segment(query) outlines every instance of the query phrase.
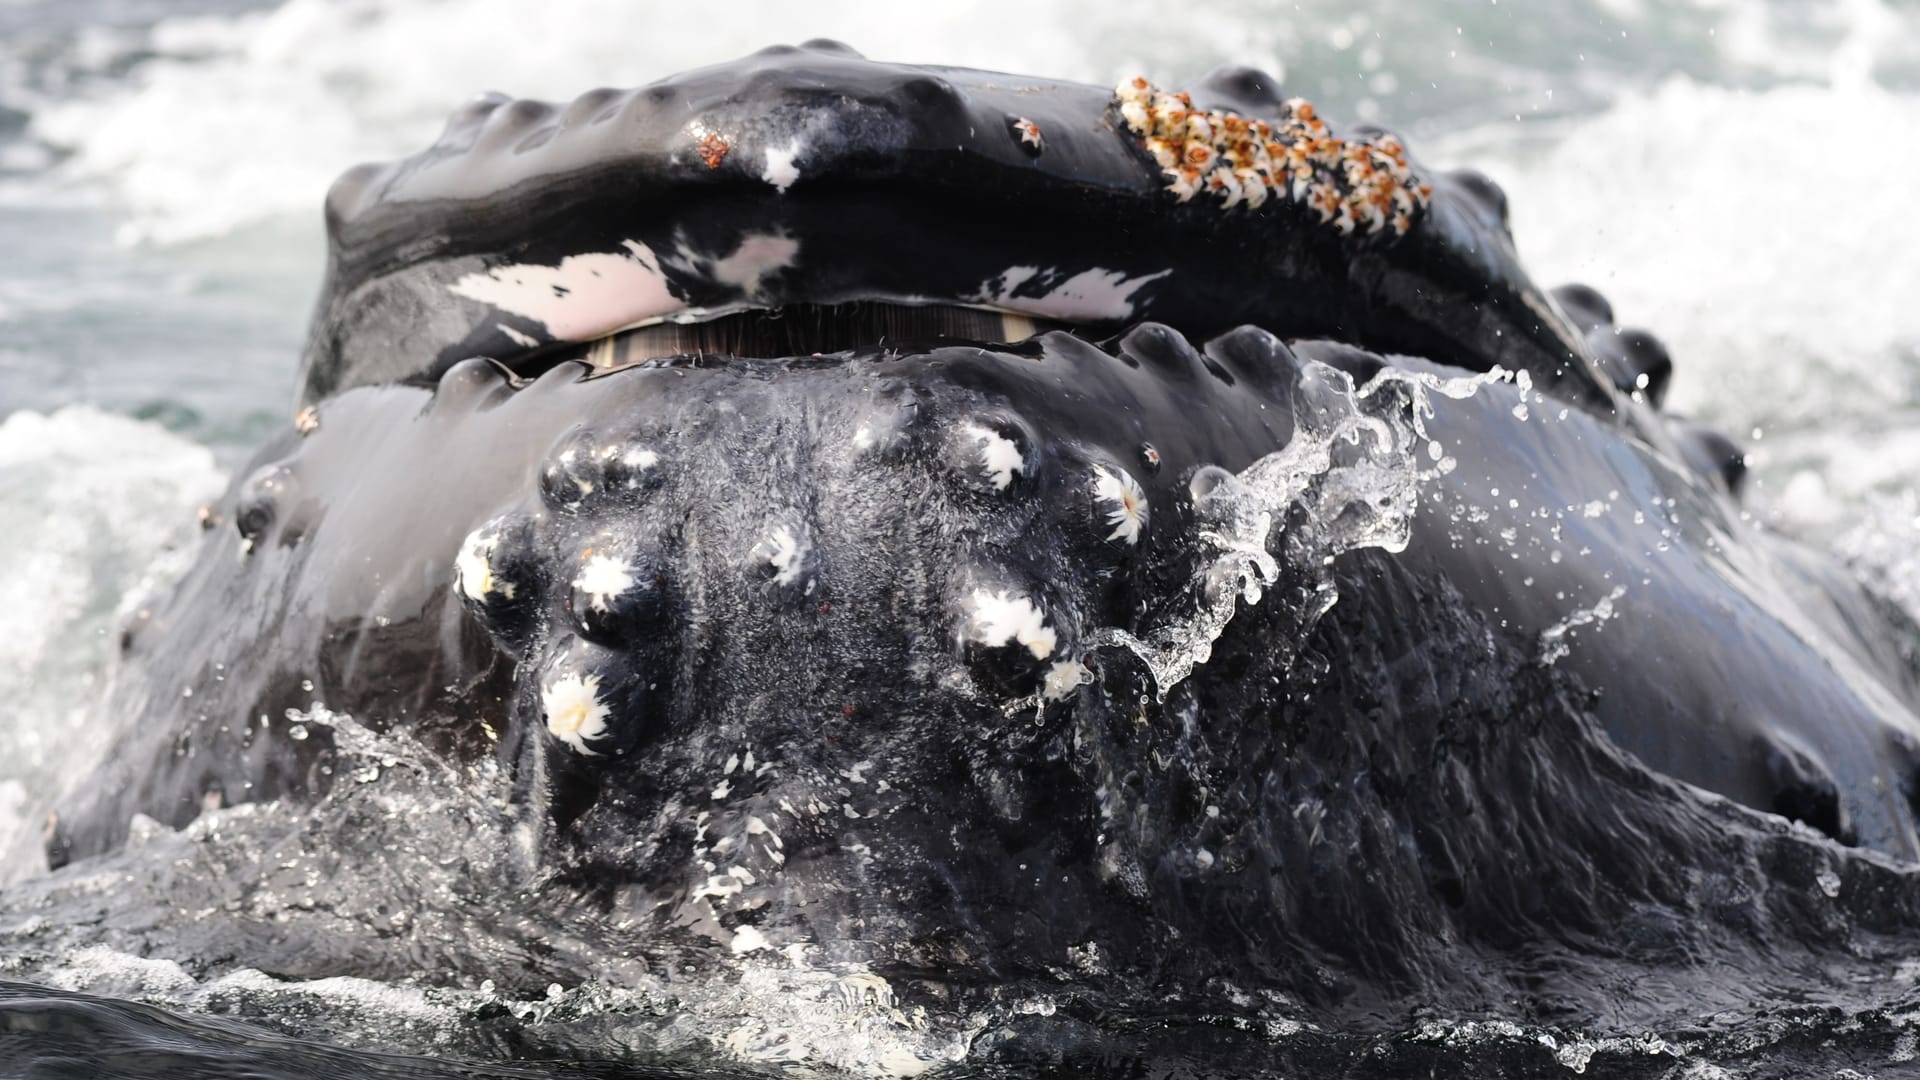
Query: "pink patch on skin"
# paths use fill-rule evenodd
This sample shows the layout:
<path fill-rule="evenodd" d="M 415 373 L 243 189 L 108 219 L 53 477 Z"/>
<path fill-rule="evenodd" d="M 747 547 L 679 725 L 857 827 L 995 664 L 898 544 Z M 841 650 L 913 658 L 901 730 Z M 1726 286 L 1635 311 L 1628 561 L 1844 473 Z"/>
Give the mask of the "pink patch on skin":
<path fill-rule="evenodd" d="M 449 287 L 452 293 L 493 305 L 501 310 L 542 322 L 555 340 L 589 341 L 636 323 L 685 309 L 685 303 L 670 292 L 652 251 L 645 244 L 628 240 L 624 252 L 590 253 L 565 257 L 556 268 L 526 263 L 466 275 Z"/>

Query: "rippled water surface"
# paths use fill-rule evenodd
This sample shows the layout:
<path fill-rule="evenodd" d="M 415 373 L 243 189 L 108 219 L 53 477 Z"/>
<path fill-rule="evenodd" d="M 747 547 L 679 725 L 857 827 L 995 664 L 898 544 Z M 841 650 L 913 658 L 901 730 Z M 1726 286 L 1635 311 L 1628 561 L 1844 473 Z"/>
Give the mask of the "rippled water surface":
<path fill-rule="evenodd" d="M 449 111 L 480 90 L 565 99 L 595 85 L 629 86 L 776 42 L 836 36 L 875 58 L 978 66 L 1106 83 L 1139 71 L 1170 87 L 1225 62 L 1261 65 L 1334 117 L 1394 124 L 1429 163 L 1480 167 L 1508 189 L 1519 249 L 1541 283 L 1584 280 L 1605 290 L 1624 321 L 1658 331 L 1676 357 L 1671 406 L 1739 435 L 1753 448 L 1750 509 L 1769 525 L 1831 547 L 1908 610 L 1920 610 L 1920 223 L 1904 192 L 1920 168 L 1920 4 L 1656 0 L 1223 2 L 1196 9 L 1135 2 L 987 3 L 949 12 L 888 3 L 695 5 L 596 0 L 0 0 L 0 835 L 21 835 L 0 876 L 15 879 L 1 933 L 0 980 L 0 1067 L 39 1076 L 652 1076 L 660 1069 L 907 1076 L 945 1062 L 951 1075 L 1248 1074 L 1747 1076 L 1901 1074 L 1915 1059 L 1920 966 L 1878 960 L 1855 1000 L 1800 1000 L 1789 978 L 1768 1002 L 1721 1002 L 1682 1025 L 1648 1031 L 1626 1003 L 1615 1018 L 1386 1016 L 1366 1035 L 1317 1029 L 1276 1004 L 1227 1019 L 1112 1017 L 1097 996 L 1063 1003 L 1032 987 L 956 991 L 966 1006 L 930 1019 L 902 1005 L 887 982 L 787 957 L 721 985 L 675 963 L 625 966 L 565 937 L 564 913 L 495 903 L 489 925 L 424 927 L 419 897 L 455 897 L 487 866 L 508 877 L 515 853 L 499 846 L 500 776 L 459 772 L 324 710 L 288 719 L 338 732 L 354 775 L 310 814 L 273 805 L 215 808 L 185 832 L 140 828 L 126 853 L 44 880 L 28 812 L 102 745 L 91 718 L 109 669 L 116 615 L 180 569 L 193 511 L 291 410 L 294 367 L 323 259 L 318 203 L 345 166 L 424 147 Z M 522 955 L 522 985 L 443 986 L 431 942 L 472 932 Z M 331 914 L 418 944 L 405 965 L 370 970 Z M 335 978 L 281 979 L 269 961 L 288 946 L 338 951 Z M 221 913 L 245 909 L 286 939 L 222 940 Z M 546 1062 L 466 1067 L 453 1060 Z"/>

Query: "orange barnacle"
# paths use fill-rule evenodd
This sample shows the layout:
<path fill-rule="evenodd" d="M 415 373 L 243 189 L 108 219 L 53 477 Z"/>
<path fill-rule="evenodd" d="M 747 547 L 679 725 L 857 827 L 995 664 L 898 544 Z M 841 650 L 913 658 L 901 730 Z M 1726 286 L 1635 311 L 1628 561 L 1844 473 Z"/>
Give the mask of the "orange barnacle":
<path fill-rule="evenodd" d="M 1182 91 L 1180 92 L 1175 92 L 1172 96 L 1180 102 L 1186 109 L 1191 110 L 1193 107 L 1192 99 L 1189 93 Z"/>
<path fill-rule="evenodd" d="M 709 170 L 718 169 L 731 149 L 730 145 L 724 137 L 717 133 L 709 132 L 698 144 L 697 151 L 700 158 Z"/>
<path fill-rule="evenodd" d="M 1212 164 L 1215 158 L 1215 151 L 1210 145 L 1199 141 L 1189 141 L 1186 146 L 1183 157 L 1187 165 L 1204 169 Z"/>

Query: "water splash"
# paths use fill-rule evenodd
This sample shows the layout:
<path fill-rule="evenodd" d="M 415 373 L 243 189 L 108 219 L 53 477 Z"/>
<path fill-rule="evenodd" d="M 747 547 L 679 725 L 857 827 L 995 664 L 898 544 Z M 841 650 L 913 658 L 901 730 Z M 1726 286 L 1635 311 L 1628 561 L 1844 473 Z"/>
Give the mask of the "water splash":
<path fill-rule="evenodd" d="M 1237 474 L 1215 466 L 1201 468 L 1188 484 L 1200 529 L 1196 540 L 1214 553 L 1195 577 L 1192 608 L 1138 635 L 1117 627 L 1100 628 L 1087 638 L 1092 646 L 1116 645 L 1131 651 L 1147 665 L 1161 698 L 1211 658 L 1213 646 L 1237 613 L 1240 602 L 1257 606 L 1284 578 L 1286 625 L 1274 644 L 1282 666 L 1290 665 L 1301 642 L 1339 597 L 1331 569 L 1337 555 L 1367 546 L 1397 553 L 1408 544 L 1421 483 L 1451 470 L 1453 462 L 1425 429 L 1436 395 L 1460 401 L 1487 384 L 1514 380 L 1514 375 L 1499 366 L 1484 374 L 1450 377 L 1387 367 L 1357 389 L 1348 373 L 1314 361 L 1304 365 L 1293 399 L 1295 433 L 1285 448 L 1262 457 Z M 1419 462 L 1422 448 L 1431 468 Z"/>
<path fill-rule="evenodd" d="M 1576 609 L 1542 631 L 1539 638 L 1541 663 L 1551 666 L 1570 652 L 1569 636 L 1575 628 L 1590 625 L 1598 627 L 1616 615 L 1614 604 L 1627 592 L 1625 586 L 1616 586 L 1605 596 L 1589 607 Z"/>

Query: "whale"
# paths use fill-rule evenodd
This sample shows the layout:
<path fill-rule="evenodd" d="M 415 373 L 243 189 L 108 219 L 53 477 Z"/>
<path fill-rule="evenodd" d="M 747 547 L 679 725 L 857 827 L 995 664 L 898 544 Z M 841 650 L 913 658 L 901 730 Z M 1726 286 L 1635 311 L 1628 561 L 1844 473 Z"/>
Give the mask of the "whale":
<path fill-rule="evenodd" d="M 129 616 L 104 721 L 116 724 L 111 754 L 56 801 L 44 837 L 56 878 L 100 863 L 149 827 L 184 828 L 218 807 L 311 804 L 337 793 L 367 732 L 500 775 L 517 863 L 485 871 L 580 917 L 571 930 L 607 952 L 722 966 L 806 953 L 883 974 L 931 1009 L 1025 978 L 1085 1002 L 1283 1002 L 1330 1023 L 1362 1025 L 1440 1002 L 1632 1023 L 1733 1007 L 1789 977 L 1824 986 L 1910 947 L 1920 806 L 1920 636 L 1910 618 L 1823 553 L 1767 529 L 1742 508 L 1742 449 L 1663 406 L 1674 359 L 1587 286 L 1536 287 L 1517 260 L 1503 194 L 1480 174 L 1428 170 L 1390 130 L 1336 127 L 1260 71 L 1229 68 L 1177 92 L 1134 78 L 1109 89 L 998 73 L 869 61 L 836 42 L 812 42 L 561 105 L 480 97 L 418 156 L 349 170 L 327 196 L 328 267 L 302 359 L 295 416 L 205 509 L 192 567 Z M 437 940 L 438 979 L 527 981 L 498 951 Z M 340 952 L 277 949 L 275 972 L 338 974 Z M 354 960 L 420 943 L 385 927 Z M 1622 971 L 1663 975 L 1622 1002 Z"/>

